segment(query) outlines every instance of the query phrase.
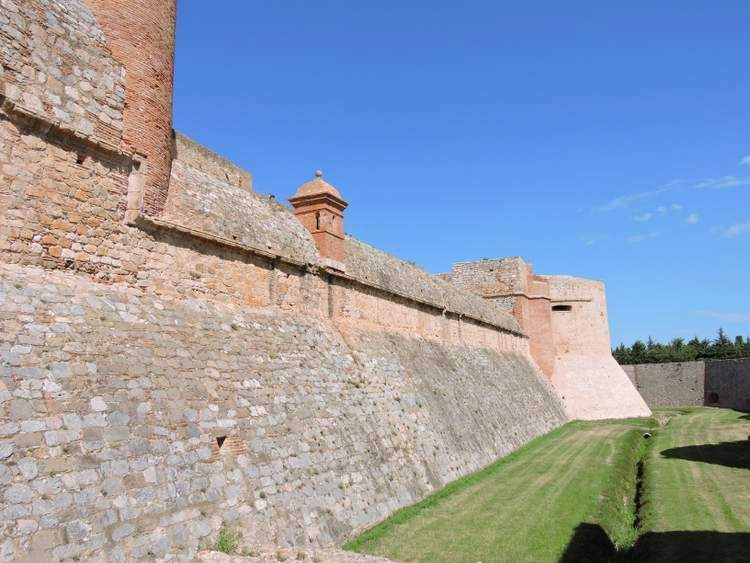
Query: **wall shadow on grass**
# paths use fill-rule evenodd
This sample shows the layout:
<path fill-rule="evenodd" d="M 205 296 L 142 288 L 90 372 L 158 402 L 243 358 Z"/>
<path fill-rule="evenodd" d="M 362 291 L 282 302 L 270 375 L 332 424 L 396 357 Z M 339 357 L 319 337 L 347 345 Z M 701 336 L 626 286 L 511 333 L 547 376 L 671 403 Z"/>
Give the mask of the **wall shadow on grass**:
<path fill-rule="evenodd" d="M 673 448 L 662 451 L 661 455 L 666 458 L 679 459 L 722 465 L 734 468 L 750 469 L 750 441 L 746 440 L 732 442 L 725 442 L 717 444 L 707 444 L 687 446 Z"/>
<path fill-rule="evenodd" d="M 615 561 L 616 552 L 615 548 L 607 534 L 601 526 L 595 524 L 585 523 L 581 523 L 577 527 L 572 538 L 567 547 L 559 563 L 587 563 Z"/>
<path fill-rule="evenodd" d="M 640 537 L 635 546 L 629 550 L 617 552 L 603 528 L 595 524 L 582 523 L 577 528 L 559 563 L 600 563 L 604 562 L 621 563 L 682 563 L 687 562 L 710 563 L 750 562 L 750 533 L 727 533 L 708 531 L 649 532 Z"/>

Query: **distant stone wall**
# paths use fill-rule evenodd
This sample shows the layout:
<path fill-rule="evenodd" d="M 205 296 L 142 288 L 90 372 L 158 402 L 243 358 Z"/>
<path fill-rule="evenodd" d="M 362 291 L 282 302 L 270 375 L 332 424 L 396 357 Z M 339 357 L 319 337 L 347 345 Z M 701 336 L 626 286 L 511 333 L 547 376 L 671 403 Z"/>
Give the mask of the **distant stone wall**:
<path fill-rule="evenodd" d="M 676 407 L 709 405 L 742 410 L 750 410 L 750 358 L 736 360 L 713 360 L 705 361 L 628 365 L 622 366 L 650 407 Z"/>
<path fill-rule="evenodd" d="M 704 362 L 683 362 L 677 363 L 626 365 L 622 367 L 648 405 L 652 408 L 663 407 L 676 407 L 699 406 L 704 405 L 704 375 L 705 367 Z"/>
<path fill-rule="evenodd" d="M 706 402 L 710 404 L 714 403 L 724 407 L 747 411 L 750 411 L 750 357 L 746 359 L 707 361 L 705 372 L 705 390 Z"/>

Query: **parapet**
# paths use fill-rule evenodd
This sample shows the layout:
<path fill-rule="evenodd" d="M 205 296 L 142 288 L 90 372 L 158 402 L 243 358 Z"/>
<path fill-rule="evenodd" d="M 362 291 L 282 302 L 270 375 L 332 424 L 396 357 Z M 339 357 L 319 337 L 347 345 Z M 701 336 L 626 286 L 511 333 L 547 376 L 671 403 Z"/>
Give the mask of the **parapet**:
<path fill-rule="evenodd" d="M 183 134 L 175 131 L 173 143 L 173 158 L 191 167 L 230 185 L 250 192 L 253 188 L 253 179 L 251 173 Z"/>
<path fill-rule="evenodd" d="M 511 332 L 520 333 L 521 329 L 516 321 L 510 314 L 472 294 L 462 290 L 414 265 L 350 237 L 346 238 L 346 268 L 347 274 L 368 285 L 383 288 L 395 294 L 399 295 L 481 321 Z"/>
<path fill-rule="evenodd" d="M 539 277 L 547 280 L 550 284 L 551 296 L 552 300 L 556 302 L 573 301 L 592 301 L 600 299 L 605 290 L 604 286 L 604 282 L 598 280 L 582 278 L 565 275 L 556 275 L 552 276 L 544 275 Z"/>
<path fill-rule="evenodd" d="M 572 353 L 611 356 L 611 349 L 605 288 L 604 283 L 600 281 L 569 276 L 540 276 L 549 283 L 552 313 L 552 326 L 555 337 L 555 348 L 557 356 Z"/>
<path fill-rule="evenodd" d="M 344 237 L 344 263 L 332 268 L 320 251 L 310 231 L 295 217 L 294 212 L 271 197 L 250 192 L 178 159 L 173 161 L 169 196 L 164 215 L 158 222 L 223 244 L 239 246 L 249 251 L 308 269 L 327 269 L 329 274 L 346 278 L 370 287 L 453 314 L 517 334 L 524 332 L 511 314 L 498 307 L 429 273 L 415 265 L 379 250 L 349 236 Z"/>
<path fill-rule="evenodd" d="M 472 294 L 439 279 L 415 265 L 381 251 L 349 236 L 345 238 L 343 267 L 330 268 L 325 257 L 321 255 L 312 235 L 294 215 L 292 210 L 278 203 L 271 197 L 249 192 L 176 159 L 172 166 L 170 193 L 164 216 L 157 222 L 230 246 L 239 246 L 250 252 L 263 255 L 307 269 L 326 269 L 330 275 L 339 276 L 373 288 L 453 314 L 520 335 L 522 330 L 510 314 Z"/>
<path fill-rule="evenodd" d="M 530 267 L 519 257 L 509 257 L 505 258 L 485 259 L 477 261 L 460 262 L 453 264 L 451 272 L 438 274 L 439 278 L 459 288 L 487 299 L 491 299 L 505 311 L 511 311 L 513 307 L 513 297 L 524 294 L 527 290 L 526 275 Z"/>
<path fill-rule="evenodd" d="M 233 244 L 274 256 L 298 265 L 317 265 L 319 261 L 318 253 L 311 235 L 295 218 L 289 209 L 268 196 L 261 196 L 237 186 L 179 160 L 175 160 L 172 166 L 169 196 L 163 219 L 175 225 L 208 235 L 220 243 Z"/>

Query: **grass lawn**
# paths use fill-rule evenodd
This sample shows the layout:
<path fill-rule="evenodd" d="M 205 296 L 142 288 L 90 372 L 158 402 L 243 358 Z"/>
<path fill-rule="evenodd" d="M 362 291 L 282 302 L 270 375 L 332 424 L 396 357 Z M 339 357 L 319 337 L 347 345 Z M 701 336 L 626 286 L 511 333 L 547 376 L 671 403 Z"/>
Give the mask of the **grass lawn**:
<path fill-rule="evenodd" d="M 461 562 L 522 561 L 544 562 L 563 561 L 750 561 L 750 459 L 747 438 L 750 428 L 746 415 L 722 409 L 692 409 L 661 413 L 672 417 L 667 425 L 659 427 L 654 419 L 571 423 L 539 439 L 476 474 L 453 483 L 418 504 L 402 510 L 346 545 L 347 549 L 384 556 L 399 561 Z M 644 459 L 640 512 L 635 516 L 638 460 Z M 647 442 L 641 434 L 650 430 L 655 436 Z"/>
<path fill-rule="evenodd" d="M 750 415 L 724 409 L 701 408 L 686 410 L 685 414 L 674 416 L 663 430 L 656 433 L 646 459 L 645 469 L 642 535 L 634 551 L 638 561 L 704 561 L 727 562 L 750 561 L 750 426 Z"/>

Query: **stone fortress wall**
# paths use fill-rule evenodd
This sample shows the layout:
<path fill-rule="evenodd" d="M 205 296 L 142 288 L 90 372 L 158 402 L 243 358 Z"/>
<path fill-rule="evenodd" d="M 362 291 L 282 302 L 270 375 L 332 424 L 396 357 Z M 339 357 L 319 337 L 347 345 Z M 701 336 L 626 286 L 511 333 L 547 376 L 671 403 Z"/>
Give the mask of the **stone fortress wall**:
<path fill-rule="evenodd" d="M 251 174 L 237 165 L 203 146 L 186 136 L 178 132 L 173 132 L 172 164 L 177 161 L 214 178 L 218 178 L 227 184 L 247 190 L 252 191 L 253 187 Z"/>
<path fill-rule="evenodd" d="M 7 559 L 56 560 L 100 555 L 113 560 L 132 558 L 150 561 L 170 555 L 186 560 L 223 525 L 239 527 L 251 542 L 306 545 L 336 542 L 455 479 L 481 467 L 563 422 L 565 416 L 526 354 L 478 345 L 452 343 L 382 330 L 349 330 L 313 315 L 148 292 L 120 284 L 106 285 L 71 273 L 8 265 L 0 269 L 3 335 L 2 422 L 0 490 L 3 496 L 3 550 Z"/>
<path fill-rule="evenodd" d="M 123 116 L 125 101 L 125 67 L 112 57 L 105 38 L 91 11 L 81 6 L 79 0 L 64 3 L 45 0 L 2 0 L 0 15 L 0 55 L 2 62 L 0 78 L 5 107 L 12 106 L 17 113 L 35 116 L 75 137 L 88 139 L 110 149 L 119 149 L 122 140 Z"/>
<path fill-rule="evenodd" d="M 750 411 L 750 358 L 740 359 L 629 365 L 622 366 L 628 376 L 651 408 L 663 407 L 716 406 L 746 411 Z"/>
<path fill-rule="evenodd" d="M 565 422 L 569 418 L 556 391 L 533 361 L 534 335 L 502 307 L 343 234 L 341 194 L 319 177 L 301 187 L 294 199 L 295 211 L 315 220 L 304 225 L 289 208 L 254 192 L 250 174 L 170 129 L 175 1 L 0 0 L 0 417 L 0 559 L 22 561 L 87 559 L 126 560 L 187 559 L 223 525 L 238 526 L 251 542 L 305 545 L 337 542 Z"/>
<path fill-rule="evenodd" d="M 595 419 L 650 415 L 650 410 L 611 354 L 605 288 L 602 282 L 566 276 L 542 276 L 533 274 L 531 266 L 518 257 L 454 264 L 452 272 L 438 275 L 442 279 L 480 296 L 512 314 L 529 337 L 531 356 L 549 379 L 559 396 L 569 417 L 576 419 Z"/>
<path fill-rule="evenodd" d="M 78 9 L 83 0 L 77 0 L 69 4 L 79 14 L 89 9 L 98 24 L 115 59 L 125 67 L 125 93 L 127 102 L 124 107 L 121 149 L 130 154 L 138 154 L 148 167 L 143 172 L 146 181 L 142 204 L 144 209 L 155 214 L 162 212 L 166 201 L 170 176 L 172 135 L 172 100 L 176 14 L 176 0 L 85 0 L 84 9 Z"/>
<path fill-rule="evenodd" d="M 750 358 L 742 359 L 707 361 L 705 372 L 705 404 L 741 410 L 746 412 L 750 411 Z"/>
<path fill-rule="evenodd" d="M 650 408 L 700 406 L 704 405 L 704 394 L 705 362 L 681 362 L 657 364 L 623 365 L 622 367 Z"/>

